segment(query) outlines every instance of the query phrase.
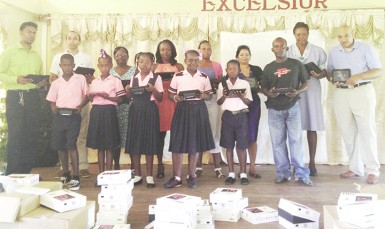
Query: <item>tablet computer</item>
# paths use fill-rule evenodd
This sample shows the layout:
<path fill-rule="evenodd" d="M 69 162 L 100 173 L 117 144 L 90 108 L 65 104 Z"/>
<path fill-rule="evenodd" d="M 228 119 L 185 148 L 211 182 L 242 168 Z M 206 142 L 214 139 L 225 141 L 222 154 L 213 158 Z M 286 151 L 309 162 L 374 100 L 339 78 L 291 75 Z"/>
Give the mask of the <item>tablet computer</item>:
<path fill-rule="evenodd" d="M 160 75 L 162 79 L 162 81 L 170 81 L 173 77 L 175 73 L 173 72 L 156 72 L 158 73 L 154 73 Z"/>
<path fill-rule="evenodd" d="M 183 96 L 185 100 L 186 99 L 191 99 L 199 97 L 200 93 L 200 91 L 198 90 L 188 90 L 184 91 L 180 91 L 178 94 L 179 96 Z"/>
<path fill-rule="evenodd" d="M 219 84 L 221 81 L 220 81 L 216 79 L 212 79 L 211 81 L 210 79 L 210 83 L 213 91 L 215 93 L 218 88 Z"/>
<path fill-rule="evenodd" d="M 141 86 L 139 87 L 131 87 L 130 90 L 132 95 L 141 95 L 145 93 L 146 92 L 147 92 L 146 88 L 148 87 L 146 86 Z"/>
<path fill-rule="evenodd" d="M 47 83 L 49 79 L 49 75 L 41 75 L 29 74 L 25 77 L 32 80 L 31 83 L 36 84 L 37 84 L 44 80 L 47 80 Z"/>
<path fill-rule="evenodd" d="M 310 74 L 311 71 L 313 71 L 318 74 L 319 74 L 323 71 L 313 62 L 310 62 L 304 65 L 309 74 Z"/>
<path fill-rule="evenodd" d="M 285 94 L 290 92 L 294 92 L 294 89 L 292 88 L 286 87 L 284 88 L 276 88 L 272 90 L 272 93 Z"/>
<path fill-rule="evenodd" d="M 334 83 L 341 82 L 339 83 L 344 83 L 351 77 L 351 73 L 350 69 L 336 69 L 332 70 L 332 82 Z"/>
<path fill-rule="evenodd" d="M 228 93 L 228 96 L 231 97 L 238 97 L 237 94 L 240 93 L 242 94 L 245 93 L 246 89 L 244 88 L 240 89 L 230 89 Z"/>
<path fill-rule="evenodd" d="M 75 73 L 84 75 L 89 74 L 93 75 L 95 71 L 96 70 L 92 68 L 82 67 L 80 67 L 80 66 L 76 68 Z"/>

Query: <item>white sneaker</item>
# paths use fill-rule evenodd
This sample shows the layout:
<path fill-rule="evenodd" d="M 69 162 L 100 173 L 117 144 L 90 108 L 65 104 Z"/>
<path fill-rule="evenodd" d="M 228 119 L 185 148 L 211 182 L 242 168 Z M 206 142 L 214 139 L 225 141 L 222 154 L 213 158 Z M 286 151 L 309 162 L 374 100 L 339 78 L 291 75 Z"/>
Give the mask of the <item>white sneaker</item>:
<path fill-rule="evenodd" d="M 72 179 L 71 181 L 67 183 L 67 188 L 72 191 L 76 191 L 80 189 L 80 182 L 81 181 Z"/>

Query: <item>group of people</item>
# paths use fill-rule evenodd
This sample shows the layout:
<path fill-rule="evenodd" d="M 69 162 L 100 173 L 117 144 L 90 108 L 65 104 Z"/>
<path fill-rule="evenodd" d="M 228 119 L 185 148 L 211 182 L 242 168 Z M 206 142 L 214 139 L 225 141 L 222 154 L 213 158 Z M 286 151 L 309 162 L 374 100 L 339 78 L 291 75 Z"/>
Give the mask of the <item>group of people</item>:
<path fill-rule="evenodd" d="M 184 152 L 188 154 L 187 185 L 191 188 L 197 188 L 196 178 L 203 175 L 202 162 L 202 152 L 209 152 L 213 154 L 214 173 L 217 178 L 224 178 L 221 168 L 220 146 L 225 148 L 229 173 L 224 182 L 229 185 L 234 184 L 237 178 L 234 168 L 233 153 L 235 147 L 240 167 L 238 177 L 242 185 L 250 184 L 248 177 L 262 178 L 256 170 L 257 140 L 261 111 L 261 101 L 258 94 L 262 93 L 267 96 L 268 121 L 277 175 L 274 183 L 285 183 L 292 177 L 291 164 L 295 180 L 307 186 L 313 185 L 310 177 L 318 174 L 315 164 L 317 141 L 317 131 L 325 131 L 321 100 L 321 88 L 320 79 L 325 77 L 335 85 L 333 104 L 337 120 L 349 157 L 349 170 L 341 175 L 342 179 L 367 175 L 367 182 L 372 185 L 378 182 L 380 164 L 377 155 L 377 140 L 375 122 L 375 94 L 371 81 L 383 73 L 379 59 L 373 47 L 356 40 L 352 29 L 347 26 L 341 26 L 337 33 L 340 44 L 333 48 L 328 57 L 323 49 L 308 42 L 309 26 L 299 21 L 292 30 L 297 42 L 289 47 L 284 38 L 278 37 L 272 43 L 272 50 L 276 59 L 262 69 L 250 64 L 251 50 L 247 45 L 239 45 L 234 59 L 228 61 L 224 72 L 220 64 L 210 59 L 212 51 L 209 41 L 202 41 L 196 50 L 188 50 L 184 55 L 185 68 L 176 61 L 177 52 L 174 44 L 169 40 L 163 40 L 158 45 L 155 55 L 149 52 L 139 52 L 134 59 L 135 66 L 128 66 L 129 51 L 124 47 L 115 47 L 112 56 L 101 50 L 97 66 L 102 74 L 97 78 L 90 72 L 83 75 L 73 72 L 78 67 L 92 68 L 92 58 L 78 49 L 82 38 L 73 30 L 66 35 L 68 50 L 55 56 L 52 62 L 50 80 L 51 85 L 46 98 L 50 103 L 53 116 L 51 147 L 59 152 L 62 169 L 59 176 L 71 190 L 79 190 L 81 177 L 89 177 L 87 155 L 87 148 L 98 149 L 99 172 L 120 168 L 120 153 L 122 148 L 130 155 L 135 185 L 142 184 L 141 156 L 146 155 L 146 183 L 148 188 L 154 188 L 153 159 L 156 154 L 158 162 L 156 178 L 164 178 L 163 151 L 166 133 L 170 131 L 169 149 L 172 153 L 172 177 L 164 183 L 164 188 L 173 188 L 182 185 L 182 165 Z M 33 84 L 30 75 L 43 73 L 41 57 L 32 49 L 38 26 L 32 22 L 25 22 L 20 27 L 21 42 L 7 49 L 0 55 L 0 78 L 7 93 L 6 99 L 8 128 L 8 165 L 6 173 L 30 173 L 32 158 L 36 146 L 39 124 L 38 103 L 36 89 L 48 83 L 44 81 Z M 302 130 L 307 130 L 310 160 L 307 168 L 303 159 Z M 333 81 L 332 73 L 340 69 L 350 69 L 352 76 L 345 82 Z M 314 63 L 321 71 L 306 70 L 304 64 Z M 245 171 L 248 151 L 250 162 L 249 172 Z M 69 156 L 72 164 L 72 177 L 69 166 Z M 113 68 L 113 58 L 117 64 Z"/>

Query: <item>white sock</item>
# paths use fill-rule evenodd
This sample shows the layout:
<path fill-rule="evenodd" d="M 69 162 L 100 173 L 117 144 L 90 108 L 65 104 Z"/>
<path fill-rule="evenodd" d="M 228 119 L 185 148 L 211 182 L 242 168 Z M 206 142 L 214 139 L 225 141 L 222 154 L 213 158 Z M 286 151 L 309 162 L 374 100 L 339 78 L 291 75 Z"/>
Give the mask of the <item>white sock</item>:
<path fill-rule="evenodd" d="M 152 176 L 148 176 L 146 177 L 146 181 L 149 185 L 150 182 L 150 184 L 154 184 L 154 180 Z"/>
<path fill-rule="evenodd" d="M 234 178 L 235 178 L 235 173 L 234 172 L 230 172 L 228 176 Z"/>
<path fill-rule="evenodd" d="M 180 177 L 176 176 L 174 176 L 176 180 L 180 181 L 182 179 Z"/>
<path fill-rule="evenodd" d="M 241 173 L 240 176 L 240 178 L 247 178 L 247 174 L 245 173 Z"/>

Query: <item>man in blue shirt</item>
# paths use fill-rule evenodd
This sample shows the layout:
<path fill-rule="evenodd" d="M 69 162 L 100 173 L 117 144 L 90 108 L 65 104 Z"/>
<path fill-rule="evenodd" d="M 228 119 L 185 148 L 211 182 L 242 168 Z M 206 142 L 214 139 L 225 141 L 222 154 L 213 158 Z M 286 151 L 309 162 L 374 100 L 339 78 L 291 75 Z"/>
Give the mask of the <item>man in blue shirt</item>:
<path fill-rule="evenodd" d="M 361 176 L 368 174 L 367 183 L 374 184 L 378 182 L 380 164 L 378 159 L 377 148 L 377 137 L 375 121 L 376 94 L 370 80 L 380 77 L 383 72 L 380 61 L 373 47 L 367 44 L 355 40 L 353 32 L 351 28 L 347 26 L 341 26 L 338 31 L 337 35 L 340 44 L 331 49 L 327 68 L 328 72 L 328 79 L 331 80 L 333 70 L 346 69 L 350 69 L 351 77 L 344 83 L 336 83 L 336 88 L 333 93 L 333 104 L 338 126 L 343 138 L 349 159 L 349 171 L 341 174 L 341 178 L 349 178 Z"/>

